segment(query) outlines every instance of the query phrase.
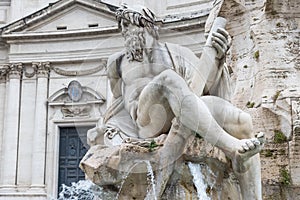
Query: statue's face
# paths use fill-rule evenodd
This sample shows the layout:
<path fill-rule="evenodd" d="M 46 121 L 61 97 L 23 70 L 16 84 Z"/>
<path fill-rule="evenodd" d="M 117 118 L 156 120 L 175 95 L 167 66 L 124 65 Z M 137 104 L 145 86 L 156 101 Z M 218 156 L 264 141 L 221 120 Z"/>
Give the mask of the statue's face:
<path fill-rule="evenodd" d="M 122 19 L 120 25 L 121 23 L 122 34 L 124 38 L 125 36 L 125 40 L 126 38 L 129 34 L 135 34 L 133 33 L 137 32 L 138 28 L 139 29 L 141 28 L 131 23 L 129 23 L 131 22 L 125 19 Z"/>
<path fill-rule="evenodd" d="M 120 24 L 122 29 L 122 34 L 125 40 L 125 46 L 127 50 L 127 56 L 130 61 L 134 61 L 132 60 L 139 61 L 143 61 L 143 52 L 145 45 L 144 29 L 143 27 L 139 27 L 131 23 L 127 20 L 126 19 L 122 19 Z"/>

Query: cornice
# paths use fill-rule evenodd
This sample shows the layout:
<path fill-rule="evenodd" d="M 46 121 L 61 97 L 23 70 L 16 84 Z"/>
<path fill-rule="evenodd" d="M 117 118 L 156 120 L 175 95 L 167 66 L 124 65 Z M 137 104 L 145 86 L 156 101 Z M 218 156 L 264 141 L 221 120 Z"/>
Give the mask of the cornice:
<path fill-rule="evenodd" d="M 66 31 L 46 32 L 30 32 L 26 33 L 20 32 L 21 33 L 2 34 L 2 38 L 7 41 L 10 40 L 27 40 L 31 39 L 36 40 L 42 39 L 69 38 L 77 37 L 90 36 L 104 35 L 121 32 L 117 26 L 111 26 L 113 27 L 108 27 L 90 30 L 87 29 L 83 30 L 72 30 Z"/>
<path fill-rule="evenodd" d="M 122 31 L 116 26 L 110 26 L 112 27 L 107 27 L 95 29 L 75 30 L 62 31 L 50 32 L 32 32 L 26 33 L 22 32 L 18 33 L 2 34 L 2 38 L 8 42 L 12 41 L 29 40 L 46 40 L 76 38 L 82 38 L 90 36 L 96 36 L 100 37 L 105 35 L 114 34 L 120 33 Z M 160 28 L 160 32 L 162 33 L 170 31 L 184 31 L 194 29 L 203 28 L 205 24 L 205 21 L 208 15 L 209 14 L 203 14 L 205 15 L 200 15 L 187 17 L 179 20 L 177 18 L 171 21 L 170 20 L 166 21 L 161 20 L 156 22 Z"/>
<path fill-rule="evenodd" d="M 1 6 L 10 6 L 11 5 L 11 1 L 9 0 L 1 0 L 0 5 Z"/>
<path fill-rule="evenodd" d="M 1 37 L 7 42 L 13 41 L 36 40 L 64 39 L 72 38 L 76 38 L 92 36 L 97 36 L 110 34 L 115 33 L 121 32 L 117 25 L 109 27 L 102 27 L 90 29 L 69 30 L 42 32 L 26 32 L 26 29 L 31 26 L 49 18 L 50 17 L 58 13 L 62 12 L 66 9 L 76 4 L 92 9 L 112 17 L 114 19 L 114 10 L 116 10 L 117 6 L 106 3 L 100 0 L 62 0 L 48 5 L 49 6 L 8 25 L 0 29 Z M 183 31 L 191 29 L 195 29 L 200 27 L 204 27 L 205 21 L 209 13 L 210 9 L 203 9 L 203 10 L 163 16 L 158 18 L 156 22 L 160 27 L 162 32 L 170 30 L 174 31 Z"/>
<path fill-rule="evenodd" d="M 34 13 L 1 28 L 2 35 L 5 34 L 9 34 L 13 32 L 21 31 L 32 25 L 48 18 L 76 4 L 83 5 L 89 8 L 91 8 L 101 12 L 104 13 L 114 16 L 114 14 L 106 5 L 99 2 L 88 0 L 61 0 L 63 1 L 58 1 L 54 3 L 49 4 L 49 6 L 37 11 Z"/>

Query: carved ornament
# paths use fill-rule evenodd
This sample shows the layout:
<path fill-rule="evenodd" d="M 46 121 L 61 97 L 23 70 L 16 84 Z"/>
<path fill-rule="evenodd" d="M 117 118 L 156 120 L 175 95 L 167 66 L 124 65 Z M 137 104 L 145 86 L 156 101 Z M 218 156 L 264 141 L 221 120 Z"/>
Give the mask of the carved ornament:
<path fill-rule="evenodd" d="M 5 79 L 9 71 L 9 65 L 1 65 L 0 68 L 0 80 Z"/>
<path fill-rule="evenodd" d="M 78 81 L 74 80 L 69 83 L 68 87 L 63 88 L 57 91 L 48 98 L 49 106 L 53 106 L 58 107 L 65 118 L 76 118 L 89 117 L 93 114 L 92 110 L 98 107 L 105 102 L 105 98 L 94 90 L 88 87 L 82 86 Z"/>
<path fill-rule="evenodd" d="M 23 64 L 21 63 L 11 63 L 13 64 L 9 64 L 9 70 L 8 77 L 11 79 L 18 79 L 20 78 L 23 71 Z"/>
<path fill-rule="evenodd" d="M 53 67 L 53 71 L 60 75 L 67 76 L 79 76 L 90 75 L 98 72 L 104 68 L 106 66 L 107 60 L 101 60 L 99 66 L 96 67 L 91 69 L 81 70 L 64 70 L 56 67 L 54 69 Z"/>
<path fill-rule="evenodd" d="M 74 106 L 65 106 L 61 107 L 61 111 L 64 117 L 89 117 L 90 115 L 90 111 L 92 110 L 92 106 L 90 105 L 76 105 Z"/>
<path fill-rule="evenodd" d="M 75 102 L 77 102 L 81 100 L 83 92 L 81 84 L 78 81 L 74 80 L 70 82 L 68 86 L 68 95 L 71 100 Z"/>
<path fill-rule="evenodd" d="M 50 63 L 48 62 L 40 62 L 38 63 L 32 63 L 32 67 L 33 67 L 38 77 L 48 77 L 50 70 Z"/>

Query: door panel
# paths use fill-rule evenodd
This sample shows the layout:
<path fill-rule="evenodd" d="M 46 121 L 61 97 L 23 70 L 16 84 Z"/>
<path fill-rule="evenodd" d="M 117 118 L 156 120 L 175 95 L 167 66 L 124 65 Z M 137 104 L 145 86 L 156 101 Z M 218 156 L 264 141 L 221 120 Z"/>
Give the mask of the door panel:
<path fill-rule="evenodd" d="M 79 167 L 80 161 L 87 151 L 87 149 L 82 141 L 86 140 L 86 134 L 89 129 L 94 128 L 91 126 L 87 127 L 60 127 L 60 134 L 59 157 L 59 174 L 58 181 L 59 193 L 61 190 L 61 185 L 64 184 L 70 186 L 72 182 L 77 182 L 85 179 L 85 175 Z"/>

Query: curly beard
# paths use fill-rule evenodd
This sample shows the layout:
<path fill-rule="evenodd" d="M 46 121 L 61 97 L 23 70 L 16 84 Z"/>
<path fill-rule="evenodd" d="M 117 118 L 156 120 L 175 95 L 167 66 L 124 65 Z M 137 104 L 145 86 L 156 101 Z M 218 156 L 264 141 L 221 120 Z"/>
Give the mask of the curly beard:
<path fill-rule="evenodd" d="M 143 53 L 145 45 L 145 41 L 144 32 L 143 28 L 139 28 L 133 31 L 125 31 L 122 33 L 125 39 L 125 44 L 127 59 L 130 61 L 135 61 L 142 62 L 143 60 Z"/>

